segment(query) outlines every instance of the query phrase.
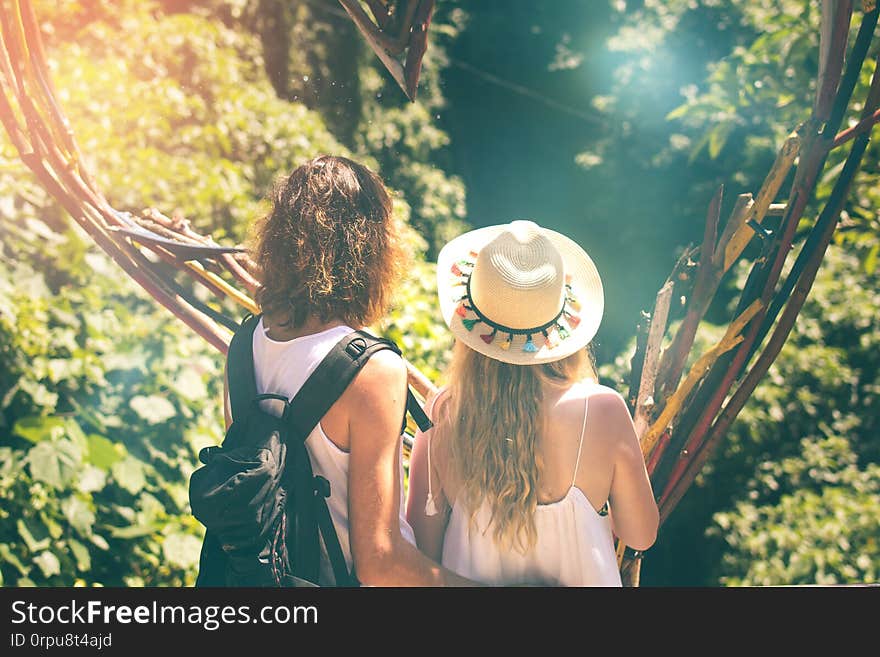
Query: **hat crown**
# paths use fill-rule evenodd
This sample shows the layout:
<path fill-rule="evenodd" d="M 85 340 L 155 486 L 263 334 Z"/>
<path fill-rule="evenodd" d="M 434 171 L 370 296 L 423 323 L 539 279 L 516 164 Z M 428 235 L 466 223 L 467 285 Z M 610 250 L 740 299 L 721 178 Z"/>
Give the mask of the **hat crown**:
<path fill-rule="evenodd" d="M 480 250 L 470 279 L 471 299 L 480 312 L 493 322 L 514 329 L 525 329 L 546 324 L 559 315 L 565 296 L 565 274 L 563 257 L 552 242 L 534 222 L 521 220 L 513 222 Z"/>

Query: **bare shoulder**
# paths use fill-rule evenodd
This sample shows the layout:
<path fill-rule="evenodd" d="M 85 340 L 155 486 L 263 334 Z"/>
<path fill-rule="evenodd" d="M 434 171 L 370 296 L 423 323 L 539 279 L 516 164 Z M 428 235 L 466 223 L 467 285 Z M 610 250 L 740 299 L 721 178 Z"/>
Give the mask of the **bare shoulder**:
<path fill-rule="evenodd" d="M 429 418 L 435 423 L 438 421 L 447 405 L 450 397 L 448 387 L 445 386 L 440 388 L 430 395 L 425 401 L 424 408 Z"/>
<path fill-rule="evenodd" d="M 602 416 L 606 420 L 623 416 L 628 417 L 629 413 L 626 403 L 620 394 L 614 389 L 606 385 L 590 382 L 586 385 L 575 385 L 559 400 L 559 405 L 566 407 L 580 415 L 583 411 L 583 405 L 586 399 L 589 414 Z"/>
<path fill-rule="evenodd" d="M 387 403 L 394 400 L 405 400 L 407 372 L 405 363 L 399 355 L 390 350 L 385 349 L 373 354 L 362 368 L 346 391 L 346 395 L 354 405 L 371 405 L 383 401 Z"/>
<path fill-rule="evenodd" d="M 385 390 L 397 386 L 402 386 L 407 377 L 406 365 L 401 357 L 389 349 L 384 349 L 372 355 L 362 368 L 354 380 L 352 386 L 357 389 Z"/>
<path fill-rule="evenodd" d="M 589 404 L 590 412 L 598 414 L 608 419 L 616 417 L 629 417 L 629 411 L 626 402 L 620 393 L 613 388 L 602 384 L 590 385 L 586 394 L 589 398 Z"/>
<path fill-rule="evenodd" d="M 595 421 L 594 426 L 602 427 L 602 433 L 610 440 L 616 442 L 629 439 L 634 432 L 632 420 L 627 404 L 622 395 L 611 387 L 599 384 L 590 387 L 588 393 L 589 414 Z"/>

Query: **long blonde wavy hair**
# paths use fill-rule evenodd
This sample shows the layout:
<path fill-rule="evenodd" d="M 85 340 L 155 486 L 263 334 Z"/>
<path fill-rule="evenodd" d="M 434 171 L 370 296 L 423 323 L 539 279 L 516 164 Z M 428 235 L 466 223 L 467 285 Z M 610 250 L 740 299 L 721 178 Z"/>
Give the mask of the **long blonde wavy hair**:
<path fill-rule="evenodd" d="M 585 348 L 559 361 L 538 365 L 513 365 L 486 357 L 461 343 L 456 343 L 447 376 L 447 398 L 434 431 L 447 447 L 451 473 L 458 485 L 457 496 L 470 511 L 472 521 L 484 499 L 490 504 L 494 539 L 498 544 L 525 551 L 535 544 L 537 536 L 534 515 L 538 501 L 538 484 L 543 465 L 537 448 L 543 428 L 542 405 L 544 383 L 571 384 L 596 374 L 591 352 Z"/>

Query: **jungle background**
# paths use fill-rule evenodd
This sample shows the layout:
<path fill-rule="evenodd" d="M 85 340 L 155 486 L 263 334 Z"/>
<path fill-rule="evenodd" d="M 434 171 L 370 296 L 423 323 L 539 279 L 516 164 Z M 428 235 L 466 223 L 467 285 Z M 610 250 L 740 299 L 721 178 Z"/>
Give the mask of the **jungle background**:
<path fill-rule="evenodd" d="M 135 211 L 151 206 L 186 217 L 217 240 L 243 241 L 276 175 L 323 151 L 351 155 L 378 170 L 395 193 L 396 210 L 409 227 L 415 261 L 390 318 L 380 328 L 432 379 L 439 381 L 451 342 L 435 307 L 433 259 L 445 240 L 469 228 L 527 218 L 576 238 L 595 260 L 605 283 L 606 315 L 593 347 L 603 381 L 624 393 L 636 324 L 684 247 L 701 236 L 706 205 L 718 184 L 725 183 L 728 208 L 738 193 L 757 189 L 783 139 L 810 112 L 817 62 L 819 3 L 805 0 L 610 0 L 439 0 L 416 104 L 409 104 L 334 0 L 44 0 L 36 2 L 62 104 L 102 189 L 116 209 Z M 221 440 L 221 357 L 118 271 L 37 184 L 4 137 L 0 144 L 0 572 L 3 585 L 192 585 L 203 531 L 188 511 L 187 485 L 199 448 Z M 736 422 L 728 438 L 664 527 L 642 567 L 642 585 L 823 584 L 877 582 L 880 569 L 880 296 L 876 270 L 880 247 L 878 146 L 871 145 L 822 268 L 786 347 Z M 708 314 L 726 318 L 735 302 L 733 281 Z M 875 43 L 864 68 L 855 97 L 864 97 L 878 49 Z M 697 338 L 704 345 L 718 338 L 709 325 Z M 825 172 L 841 166 L 842 154 L 832 151 Z M 825 182 L 817 191 L 819 201 L 831 191 Z"/>

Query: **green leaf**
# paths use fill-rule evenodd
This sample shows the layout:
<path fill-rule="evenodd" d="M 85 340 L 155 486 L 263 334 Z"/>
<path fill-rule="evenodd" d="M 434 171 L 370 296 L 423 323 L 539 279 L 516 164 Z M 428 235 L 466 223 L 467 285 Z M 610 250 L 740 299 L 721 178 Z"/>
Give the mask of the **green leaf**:
<path fill-rule="evenodd" d="M 71 526 L 83 535 L 87 536 L 91 533 L 96 517 L 87 502 L 86 502 L 76 495 L 72 495 L 64 499 L 61 504 L 61 510 Z"/>
<path fill-rule="evenodd" d="M 33 558 L 33 562 L 40 568 L 43 573 L 44 577 L 48 578 L 61 573 L 60 562 L 57 556 L 53 553 L 49 551 L 46 551 Z"/>
<path fill-rule="evenodd" d="M 191 401 L 204 400 L 208 395 L 208 391 L 202 377 L 192 368 L 188 368 L 181 371 L 173 382 L 172 387 L 182 396 Z"/>
<path fill-rule="evenodd" d="M 165 559 L 169 564 L 183 569 L 187 569 L 195 567 L 199 561 L 201 546 L 201 541 L 193 535 L 177 532 L 166 537 L 162 544 L 163 555 Z"/>
<path fill-rule="evenodd" d="M 47 529 L 44 525 L 33 518 L 19 518 L 16 523 L 17 530 L 19 535 L 23 540 L 29 551 L 36 552 L 47 549 L 50 544 L 50 536 Z"/>
<path fill-rule="evenodd" d="M 88 538 L 95 546 L 104 551 L 109 550 L 109 544 L 103 536 L 96 534 L 94 534 Z"/>
<path fill-rule="evenodd" d="M 131 539 L 151 535 L 160 531 L 163 526 L 161 523 L 150 523 L 139 525 L 132 525 L 124 527 L 120 527 L 108 526 L 111 537 L 121 539 Z"/>
<path fill-rule="evenodd" d="M 115 443 L 103 436 L 96 434 L 89 434 L 88 439 L 88 454 L 87 458 L 88 462 L 104 470 L 108 470 L 116 463 L 124 458 L 127 452 L 123 444 Z"/>
<path fill-rule="evenodd" d="M 0 559 L 16 568 L 21 575 L 25 575 L 29 572 L 29 568 L 25 566 L 13 552 L 8 544 L 4 543 L 0 543 Z"/>
<path fill-rule="evenodd" d="M 725 122 L 714 127 L 709 133 L 708 154 L 711 159 L 716 159 L 720 153 L 734 127 L 733 122 Z"/>
<path fill-rule="evenodd" d="M 49 442 L 41 442 L 29 450 L 27 457 L 32 477 L 38 481 L 42 481 L 58 489 L 62 489 L 72 482 L 81 463 L 82 457 L 81 452 L 74 443 L 66 439 Z"/>
<path fill-rule="evenodd" d="M 675 108 L 666 115 L 665 120 L 672 120 L 680 118 L 687 114 L 687 113 L 690 108 L 690 104 L 685 103 Z"/>
<path fill-rule="evenodd" d="M 149 424 L 158 424 L 167 421 L 176 415 L 176 411 L 173 404 L 166 398 L 156 395 L 147 396 L 139 395 L 132 398 L 129 403 L 130 407 L 145 421 Z"/>
<path fill-rule="evenodd" d="M 51 538 L 56 539 L 60 538 L 64 532 L 64 530 L 61 525 L 57 522 L 44 511 L 40 511 L 39 516 L 47 529 Z"/>
<path fill-rule="evenodd" d="M 78 570 L 82 572 L 90 571 L 91 567 L 91 562 L 90 553 L 87 547 L 75 539 L 68 539 L 68 544 L 76 562 Z"/>
<path fill-rule="evenodd" d="M 878 259 L 878 254 L 880 254 L 880 243 L 875 243 L 865 257 L 863 264 L 865 272 L 869 275 L 873 275 L 877 265 Z"/>
<path fill-rule="evenodd" d="M 63 428 L 65 424 L 65 419 L 57 417 L 37 416 L 29 416 L 18 419 L 13 426 L 13 434 L 21 437 L 33 443 L 37 443 L 55 437 L 61 437 L 63 434 Z"/>
<path fill-rule="evenodd" d="M 122 460 L 114 464 L 111 469 L 113 477 L 116 483 L 125 490 L 134 495 L 141 491 L 146 486 L 146 480 L 143 463 L 137 459 L 129 455 Z"/>
<path fill-rule="evenodd" d="M 692 148 L 688 157 L 688 163 L 691 164 L 695 161 L 703 149 L 709 142 L 711 138 L 711 131 L 706 131 Z"/>
<path fill-rule="evenodd" d="M 79 491 L 85 493 L 92 493 L 103 489 L 106 484 L 107 476 L 104 471 L 94 466 L 90 465 L 84 468 L 80 475 L 77 486 Z"/>

